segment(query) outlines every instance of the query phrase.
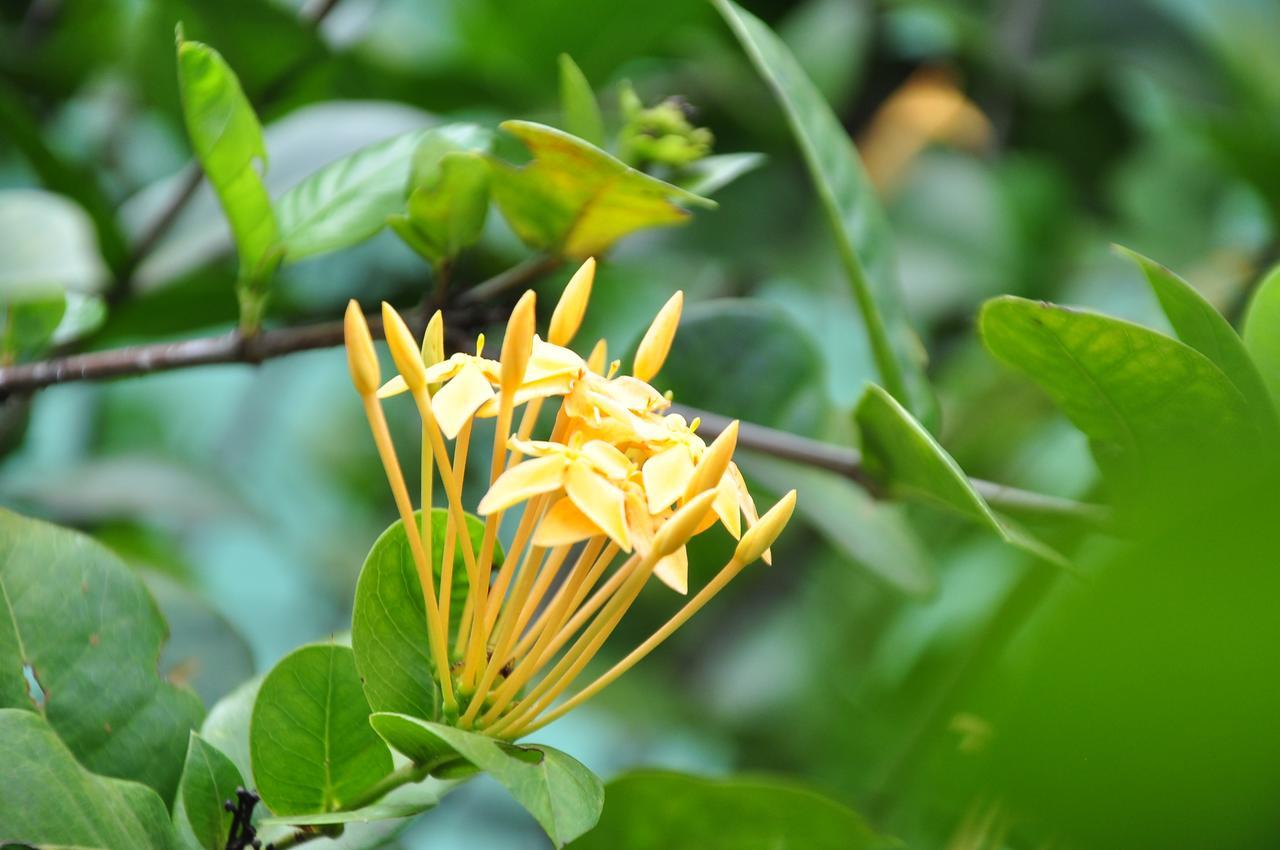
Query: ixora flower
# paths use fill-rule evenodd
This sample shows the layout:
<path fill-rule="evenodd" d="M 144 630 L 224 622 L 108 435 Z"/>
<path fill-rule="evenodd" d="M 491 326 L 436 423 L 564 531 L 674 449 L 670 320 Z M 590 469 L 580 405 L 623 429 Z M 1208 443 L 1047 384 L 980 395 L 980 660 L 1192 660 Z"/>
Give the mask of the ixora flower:
<path fill-rule="evenodd" d="M 695 433 L 699 424 L 667 411 L 671 401 L 649 384 L 667 358 L 679 320 L 683 297 L 679 292 L 661 310 L 638 347 L 631 375 L 618 375 L 620 363 L 608 363 L 603 340 L 585 361 L 568 348 L 583 318 L 595 273 L 591 259 L 569 281 L 553 314 L 545 341 L 535 334 L 535 294 L 527 291 L 511 313 L 498 360 L 484 358 L 482 336 L 473 354 L 444 355 L 442 314 L 434 314 L 421 345 L 391 306 L 383 304 L 384 333 L 399 375 L 383 385 L 371 333 L 356 302 L 349 303 L 344 324 L 349 366 L 403 523 L 423 594 L 430 654 L 447 722 L 503 739 L 516 739 L 556 719 L 600 691 L 662 643 L 750 563 L 763 557 L 789 520 L 796 498 L 793 490 L 760 517 L 732 457 L 739 432 L 736 421 L 708 445 Z M 739 540 L 732 558 L 658 630 L 607 671 L 560 703 L 653 577 L 681 594 L 688 594 L 686 542 L 718 524 Z M 431 507 L 437 478 L 444 491 L 448 518 L 443 539 L 433 539 L 433 524 L 414 522 L 414 506 L 384 417 L 382 399 L 402 393 L 411 395 L 422 421 L 422 506 Z M 489 490 L 475 507 L 484 522 L 477 549 L 469 532 L 460 489 L 474 423 L 486 417 L 495 421 Z M 454 553 L 462 555 L 469 590 L 455 634 L 451 632 Z M 494 570 L 498 528 L 506 511 L 522 510 L 506 559 Z M 546 439 L 533 435 L 545 403 L 560 403 Z M 438 580 L 431 566 L 437 545 L 443 556 Z"/>

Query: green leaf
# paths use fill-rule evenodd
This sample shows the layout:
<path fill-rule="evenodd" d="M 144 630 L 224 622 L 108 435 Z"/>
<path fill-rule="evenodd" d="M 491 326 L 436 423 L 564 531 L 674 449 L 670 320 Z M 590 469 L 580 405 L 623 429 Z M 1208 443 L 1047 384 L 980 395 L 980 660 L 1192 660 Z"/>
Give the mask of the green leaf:
<path fill-rule="evenodd" d="M 855 420 L 859 429 L 866 471 L 894 496 L 920 501 L 952 511 L 996 533 L 1001 539 L 1061 566 L 1068 565 L 1062 556 L 1021 529 L 998 516 L 977 491 L 959 465 L 920 423 L 881 387 L 870 384 L 855 409 Z"/>
<path fill-rule="evenodd" d="M 406 213 L 389 217 L 388 222 L 404 240 L 429 262 L 436 263 L 451 259 L 480 238 L 489 207 L 490 175 L 490 161 L 478 152 L 448 152 L 440 161 L 437 174 L 431 182 L 414 189 L 408 200 Z"/>
<path fill-rule="evenodd" d="M 884 845 L 855 812 L 819 794 L 789 784 L 759 779 L 708 779 L 665 771 L 637 771 L 615 779 L 606 788 L 608 804 L 597 827 L 571 845 L 572 850 L 611 850 L 624 847 L 628 850 L 779 850 L 784 847 L 808 850 L 856 850 Z"/>
<path fill-rule="evenodd" d="M 421 586 L 402 522 L 397 520 L 376 540 L 365 561 L 357 583 L 352 622 L 352 642 L 356 663 L 368 702 L 374 711 L 403 713 L 430 719 L 438 716 L 435 674 L 428 650 L 429 641 Z M 469 587 L 461 548 L 455 547 L 449 617 L 450 635 L 458 635 Z M 439 592 L 448 511 L 442 507 L 432 509 L 432 556 L 436 588 Z M 467 513 L 467 526 L 475 551 L 479 551 L 483 536 L 484 522 Z M 501 542 L 495 544 L 493 559 L 495 569 L 505 561 Z M 415 514 L 420 525 L 422 512 Z"/>
<path fill-rule="evenodd" d="M 1173 474 L 1173 463 L 1210 466 L 1255 444 L 1258 437 L 1246 399 L 1216 365 L 1194 349 L 1152 330 L 1108 316 L 1007 296 L 988 301 L 981 310 L 980 327 L 984 342 L 995 357 L 1034 380 L 1092 441 L 1095 455 L 1106 472 L 1123 480 L 1164 470 Z"/>
<path fill-rule="evenodd" d="M 64 315 L 67 305 L 66 297 L 60 291 L 39 298 L 11 303 L 0 303 L 0 351 L 12 358 L 20 360 L 39 353 L 49 344 Z"/>
<path fill-rule="evenodd" d="M 28 711 L 0 708 L 0 761 L 4 766 L 4 791 L 0 796 L 0 840 L 44 846 L 56 845 L 113 850 L 174 850 L 176 841 L 165 805 L 152 789 L 137 783 L 98 776 L 83 767 L 43 717 Z"/>
<path fill-rule="evenodd" d="M 174 797 L 190 730 L 199 723 L 203 710 L 195 693 L 167 684 L 157 676 L 156 663 L 166 636 L 166 625 L 143 584 L 111 551 L 81 534 L 0 509 L 0 649 L 0 706 L 40 712 L 84 766 L 97 773 L 144 783 L 157 790 L 167 803 Z M 42 700 L 28 694 L 27 671 L 40 684 Z M 109 682 L 110 699 L 102 698 Z"/>
<path fill-rule="evenodd" d="M 750 481 L 779 496 L 793 488 L 798 491 L 796 510 L 799 519 L 823 536 L 833 547 L 860 567 L 901 591 L 914 595 L 923 595 L 933 590 L 935 583 L 931 558 L 905 517 L 901 506 L 876 500 L 857 484 L 838 475 L 811 466 L 743 451 L 737 461 Z"/>
<path fill-rule="evenodd" d="M 328 165 L 301 181 L 276 201 L 275 208 L 287 263 L 341 249 L 369 239 L 385 226 L 387 217 L 402 210 L 409 183 L 411 165 L 415 151 L 428 131 L 412 131 L 366 147 Z"/>
<path fill-rule="evenodd" d="M 576 760 L 557 750 L 540 745 L 516 746 L 479 734 L 400 714 L 380 713 L 371 716 L 370 723 L 390 745 L 419 764 L 441 764 L 456 755 L 487 773 L 506 788 L 517 802 L 532 814 L 556 846 L 560 847 L 589 830 L 600 816 L 604 793 L 599 779 Z"/>
<path fill-rule="evenodd" d="M 758 168 L 765 162 L 765 155 L 757 152 L 742 152 L 707 156 L 694 162 L 680 170 L 679 177 L 672 182 L 691 192 L 704 196 L 708 196 L 723 188 L 745 174 Z"/>
<path fill-rule="evenodd" d="M 1280 266 L 1270 272 L 1259 285 L 1249 304 L 1244 323 L 1243 336 L 1246 348 L 1267 386 L 1273 399 L 1280 400 Z"/>
<path fill-rule="evenodd" d="M 685 311 L 665 364 L 655 383 L 660 389 L 672 391 L 677 402 L 694 404 L 730 417 L 804 434 L 816 434 L 829 407 L 825 389 L 822 358 L 813 339 L 776 304 L 750 299 L 720 299 L 692 304 Z"/>
<path fill-rule="evenodd" d="M 94 292 L 107 281 L 108 271 L 100 255 L 93 222 L 83 209 L 65 197 L 45 191 L 25 189 L 0 190 L 0 302 L 12 303 L 48 297 L 64 291 Z"/>
<path fill-rule="evenodd" d="M 1260 416 L 1274 419 L 1275 413 L 1265 385 L 1241 338 L 1222 315 L 1190 284 L 1164 266 L 1127 248 L 1115 246 L 1116 250 L 1139 265 L 1179 339 L 1213 361 L 1227 376 Z"/>
<path fill-rule="evenodd" d="M 506 121 L 500 127 L 518 138 L 532 153 L 534 160 L 520 168 L 498 160 L 494 162 L 493 189 L 495 201 L 516 234 L 530 247 L 569 257 L 584 257 L 602 253 L 618 239 L 640 229 L 681 224 L 689 218 L 688 212 L 676 205 L 675 201 L 715 208 L 716 203 L 633 169 L 600 149 L 560 130 L 528 121 Z"/>
<path fill-rule="evenodd" d="M 180 787 L 183 814 L 199 846 L 208 850 L 225 850 L 232 823 L 232 815 L 224 808 L 224 803 L 235 798 L 236 790 L 245 784 L 240 772 L 228 757 L 196 733 L 192 731 Z"/>
<path fill-rule="evenodd" d="M 923 371 L 924 350 L 907 320 L 897 280 L 888 225 L 849 136 L 819 92 L 782 41 L 764 23 L 729 0 L 714 0 L 715 5 L 780 103 L 801 150 L 837 242 L 841 259 L 865 324 L 882 383 L 921 420 L 931 424 L 937 416 L 936 405 Z"/>
<path fill-rule="evenodd" d="M 250 729 L 251 769 L 264 803 L 276 816 L 339 811 L 392 771 L 391 753 L 368 725 L 369 711 L 350 648 L 330 644 L 305 646 L 284 657 L 263 680 L 255 701 Z"/>
<path fill-rule="evenodd" d="M 564 130 L 599 148 L 605 145 L 605 133 L 604 124 L 593 89 L 583 72 L 568 54 L 562 53 L 559 57 L 559 73 L 561 118 Z"/>
<path fill-rule="evenodd" d="M 241 281 L 258 280 L 268 274 L 280 238 L 270 199 L 254 161 L 266 170 L 266 150 L 259 121 L 235 74 L 216 50 L 199 42 L 185 40 L 178 32 L 178 75 L 184 118 L 194 152 L 217 195 L 230 225 L 239 256 Z"/>

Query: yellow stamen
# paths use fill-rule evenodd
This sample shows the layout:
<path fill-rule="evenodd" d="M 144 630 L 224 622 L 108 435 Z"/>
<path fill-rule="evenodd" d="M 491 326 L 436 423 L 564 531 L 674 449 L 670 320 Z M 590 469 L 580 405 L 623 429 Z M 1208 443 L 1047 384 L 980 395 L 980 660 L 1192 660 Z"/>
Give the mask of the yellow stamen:
<path fill-rule="evenodd" d="M 541 728 L 572 710 L 601 691 L 649 654 L 702 608 L 749 564 L 753 562 L 771 546 L 786 525 L 794 509 L 797 491 L 792 490 L 770 510 L 752 530 L 747 532 L 731 559 L 709 583 L 648 639 L 588 686 L 536 722 L 519 730 L 512 737 L 520 737 Z"/>

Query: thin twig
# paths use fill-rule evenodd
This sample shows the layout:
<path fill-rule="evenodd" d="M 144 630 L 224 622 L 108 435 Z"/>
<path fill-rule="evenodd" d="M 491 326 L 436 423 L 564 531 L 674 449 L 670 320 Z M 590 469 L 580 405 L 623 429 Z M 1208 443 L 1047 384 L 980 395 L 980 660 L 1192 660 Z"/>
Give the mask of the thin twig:
<path fill-rule="evenodd" d="M 828 444 L 752 423 L 741 423 L 737 445 L 773 456 L 821 468 L 854 481 L 874 495 L 883 495 L 881 486 L 866 472 L 860 453 L 853 449 Z M 1025 490 L 981 479 L 971 478 L 970 482 L 982 497 L 994 508 L 1025 519 L 1069 520 L 1095 528 L 1107 528 L 1110 522 L 1109 513 L 1104 507 Z M 726 416 L 676 404 L 672 409 L 690 419 L 697 417 L 703 420 L 698 433 L 706 439 L 711 439 L 726 427 L 730 421 Z"/>

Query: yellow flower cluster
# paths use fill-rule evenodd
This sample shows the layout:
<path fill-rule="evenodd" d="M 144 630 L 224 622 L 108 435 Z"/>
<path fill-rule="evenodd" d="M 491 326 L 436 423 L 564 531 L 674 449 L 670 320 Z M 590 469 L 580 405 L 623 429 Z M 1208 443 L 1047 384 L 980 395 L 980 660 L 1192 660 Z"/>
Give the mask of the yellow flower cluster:
<path fill-rule="evenodd" d="M 551 318 L 546 340 L 536 336 L 535 295 L 527 291 L 511 313 L 498 361 L 483 357 L 484 337 L 478 339 L 475 354 L 444 355 L 442 316 L 435 313 L 420 346 L 401 317 L 383 303 L 384 332 L 399 375 L 383 385 L 368 325 L 354 300 L 347 308 L 346 335 L 349 364 L 406 530 L 419 527 L 381 407 L 382 399 L 402 393 L 411 395 L 422 419 L 422 506 L 432 506 L 436 478 L 444 486 L 449 519 L 443 540 L 434 541 L 430 522 L 407 535 L 422 587 L 433 661 L 447 720 L 511 740 L 556 719 L 612 682 L 683 624 L 748 563 L 763 557 L 793 512 L 794 490 L 760 518 L 733 457 L 738 429 L 736 421 L 708 445 L 695 433 L 699 425 L 669 411 L 670 400 L 648 384 L 665 362 L 679 322 L 683 296 L 678 292 L 661 310 L 639 344 L 631 375 L 618 375 L 620 362 L 608 363 L 603 339 L 585 360 L 568 348 L 584 317 L 594 278 L 595 262 L 589 259 L 568 282 Z M 657 632 L 606 673 L 555 708 L 553 704 L 583 672 L 652 576 L 684 595 L 688 589 L 687 540 L 718 523 L 739 541 L 732 560 Z M 461 488 L 473 427 L 478 419 L 495 420 L 490 485 L 476 510 L 486 520 L 478 552 L 467 530 Z M 494 570 L 497 533 L 503 514 L 521 504 L 524 508 L 505 560 Z M 560 402 L 548 440 L 532 439 L 543 407 L 550 399 Z M 452 599 L 454 553 L 461 553 L 470 591 L 464 600 Z M 451 605 L 464 605 L 458 634 L 449 634 Z M 443 556 L 438 588 L 430 565 L 436 544 Z"/>

